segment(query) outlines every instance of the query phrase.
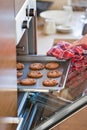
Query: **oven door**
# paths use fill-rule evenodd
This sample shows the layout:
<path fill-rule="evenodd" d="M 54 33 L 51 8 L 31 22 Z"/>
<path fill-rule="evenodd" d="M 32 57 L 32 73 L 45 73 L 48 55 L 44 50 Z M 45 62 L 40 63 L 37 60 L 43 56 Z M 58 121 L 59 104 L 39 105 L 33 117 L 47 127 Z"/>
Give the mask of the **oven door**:
<path fill-rule="evenodd" d="M 47 130 L 51 129 L 54 130 L 58 130 L 60 124 L 61 125 L 65 120 L 70 118 L 74 115 L 75 115 L 80 111 L 81 111 L 86 108 L 87 111 L 87 109 L 86 104 L 87 106 L 87 97 L 86 95 L 79 97 L 75 100 L 73 100 L 73 101 L 62 98 L 58 96 L 56 92 L 50 93 L 45 93 L 33 92 L 35 93 L 30 92 L 20 93 L 19 91 L 19 103 L 18 116 L 23 119 L 22 123 L 20 127 L 20 130 Z M 80 122 L 79 122 L 80 124 L 82 123 Z M 70 125 L 69 123 L 68 125 Z M 56 127 L 58 128 L 55 128 Z"/>

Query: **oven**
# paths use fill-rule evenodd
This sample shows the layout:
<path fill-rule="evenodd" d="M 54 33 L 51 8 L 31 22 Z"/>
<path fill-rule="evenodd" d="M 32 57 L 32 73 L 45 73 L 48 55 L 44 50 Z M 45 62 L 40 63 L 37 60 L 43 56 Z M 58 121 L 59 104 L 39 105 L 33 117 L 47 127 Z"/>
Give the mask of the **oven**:
<path fill-rule="evenodd" d="M 44 130 L 53 129 L 55 130 L 55 126 L 59 124 L 67 118 L 80 109 L 84 106 L 86 105 L 86 97 L 81 96 L 80 94 L 83 93 L 83 89 L 82 88 L 81 93 L 77 93 L 77 97 L 74 97 L 74 95 L 73 95 L 73 99 L 67 98 L 60 98 L 58 95 L 62 89 L 64 89 L 70 65 L 70 61 L 57 61 L 60 65 L 61 67 L 62 65 L 61 70 L 63 70 L 63 76 L 60 81 L 61 86 L 52 88 L 48 88 L 44 89 L 44 87 L 40 84 L 41 80 L 38 80 L 38 82 L 36 86 L 22 86 L 18 84 L 18 118 L 23 120 L 18 124 L 17 130 Z M 55 61 L 57 60 L 52 57 L 42 56 L 37 55 L 37 45 L 36 22 L 36 10 L 35 1 L 31 1 L 26 0 L 24 4 L 16 16 L 16 41 L 17 45 L 16 46 L 17 62 L 20 62 L 24 64 L 25 68 L 23 71 L 24 76 L 21 76 L 23 77 L 18 79 L 20 80 L 24 78 L 27 77 L 27 73 L 29 70 L 29 64 L 39 62 L 44 64 L 49 62 L 51 61 Z M 79 94 L 81 97 L 80 101 L 79 99 Z M 43 73 L 46 73 L 46 71 L 43 71 Z M 67 93 L 67 97 L 69 94 L 71 93 Z M 59 129 L 58 126 L 57 129 Z"/>
<path fill-rule="evenodd" d="M 23 16 L 22 10 L 20 10 L 16 17 L 16 43 L 17 43 L 16 47 L 17 61 L 15 62 L 20 62 L 24 64 L 25 68 L 22 71 L 24 75 L 20 78 L 17 79 L 20 80 L 26 77 L 27 77 L 27 73 L 29 70 L 29 66 L 31 63 L 35 63 L 39 62 L 43 64 L 45 64 L 51 61 L 55 61 L 59 63 L 62 67 L 59 69 L 63 70 L 63 75 L 59 81 L 60 85 L 58 88 L 58 86 L 53 88 L 51 87 L 44 89 L 44 88 L 41 83 L 41 80 L 43 80 L 43 77 L 42 79 L 37 81 L 38 82 L 36 86 L 23 86 L 18 84 L 18 114 L 18 118 L 23 120 L 19 124 L 17 128 L 17 130 L 47 130 L 51 129 L 54 130 L 59 129 L 59 125 L 68 118 L 72 116 L 73 116 L 73 114 L 77 112 L 86 106 L 87 102 L 87 98 L 85 94 L 85 96 L 83 96 L 83 91 L 86 87 L 86 83 L 84 83 L 84 87 L 81 87 L 84 89 L 79 88 L 76 90 L 74 94 L 71 94 L 71 92 L 65 88 L 67 78 L 70 66 L 70 61 L 59 61 L 52 57 L 44 56 L 37 55 L 37 43 L 36 24 L 36 15 L 35 10 L 36 12 L 36 6 L 33 6 L 34 8 L 31 7 L 32 3 L 28 6 L 25 3 L 25 6 L 21 8 L 24 9 L 24 7 L 26 11 L 24 18 L 22 16 L 22 21 L 21 19 L 21 15 Z M 62 92 L 64 89 L 64 95 L 68 95 L 67 96 L 63 98 L 59 96 Z M 46 73 L 48 73 L 44 70 L 40 72 Z M 20 18 L 21 22 L 19 24 L 19 20 Z"/>
<path fill-rule="evenodd" d="M 36 29 L 37 22 L 36 1 L 37 0 L 27 0 L 17 1 L 15 0 L 15 10 L 14 8 L 15 14 L 14 12 L 15 20 L 14 18 L 15 24 L 15 29 L 14 27 L 15 32 L 13 34 L 15 35 L 16 53 L 16 63 L 20 62 L 24 64 L 26 68 L 23 71 L 25 75 L 23 76 L 25 77 L 27 73 L 26 72 L 27 69 L 29 69 L 29 64 L 36 62 L 40 62 L 44 64 L 49 62 L 52 61 L 59 62 L 57 63 L 61 66 L 60 69 L 63 73 L 63 74 L 58 81 L 59 85 L 53 88 L 51 87 L 44 88 L 41 83 L 41 79 L 40 81 L 39 79 L 37 85 L 32 87 L 28 86 L 22 86 L 17 84 L 17 89 L 16 87 L 17 97 L 16 99 L 17 103 L 17 107 L 15 116 L 11 115 L 7 115 L 5 119 L 0 119 L 0 124 L 4 122 L 6 124 L 15 124 L 15 129 L 18 130 L 50 130 L 48 129 L 55 130 L 60 130 L 60 126 L 65 120 L 69 119 L 75 114 L 84 109 L 87 110 L 86 106 L 87 104 L 86 87 L 86 83 L 87 81 L 81 84 L 80 83 L 80 87 L 75 88 L 71 91 L 65 87 L 68 74 L 70 65 L 70 61 L 66 61 L 66 60 L 63 61 L 59 60 L 59 61 L 55 58 L 54 57 L 42 56 L 37 55 L 37 32 L 36 34 L 37 27 Z M 12 102 L 15 102 L 13 98 L 12 99 L 13 94 L 11 95 L 12 101 L 9 105 L 13 106 L 12 105 Z M 45 74 L 47 70 L 44 69 L 43 72 Z M 5 129 L 2 130 L 10 130 L 10 128 L 8 129 L 3 128 Z M 17 6 L 19 2 L 21 6 Z M 12 36 L 13 38 L 12 32 L 10 36 Z M 17 75 L 15 74 L 16 78 L 17 78 Z M 59 95 L 63 94 L 63 96 Z M 12 107 L 13 109 L 14 111 L 14 107 Z M 8 91 L 7 89 L 6 94 Z M 17 71 L 18 70 L 14 71 L 17 72 Z M 16 81 L 16 83 L 17 83 L 17 79 Z M 11 129 L 13 129 L 12 126 Z"/>

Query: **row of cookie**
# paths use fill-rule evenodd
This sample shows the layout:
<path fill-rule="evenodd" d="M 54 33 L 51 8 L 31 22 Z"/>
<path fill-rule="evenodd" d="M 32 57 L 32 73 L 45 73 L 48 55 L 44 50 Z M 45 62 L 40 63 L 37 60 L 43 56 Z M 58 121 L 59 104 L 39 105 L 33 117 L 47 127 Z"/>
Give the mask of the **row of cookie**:
<path fill-rule="evenodd" d="M 28 74 L 27 74 L 29 78 L 24 79 L 20 80 L 18 83 L 22 84 L 22 85 L 35 85 L 36 84 L 36 79 L 35 78 L 39 78 L 43 76 L 42 72 L 39 71 L 30 71 L 30 72 L 28 72 Z M 61 76 L 62 73 L 59 71 L 58 70 L 52 70 L 47 73 L 47 76 L 48 78 L 57 78 L 57 77 Z M 54 79 L 47 79 L 43 81 L 43 83 L 42 83 L 44 86 L 54 86 L 58 84 L 58 81 Z M 22 72 L 19 72 L 17 73 L 17 77 L 18 75 L 21 76 Z M 34 78 L 34 79 L 33 79 Z"/>
<path fill-rule="evenodd" d="M 20 84 L 26 86 L 31 86 L 36 84 L 36 79 L 30 78 L 26 78 L 19 81 L 18 79 L 18 84 Z M 52 87 L 57 85 L 58 83 L 59 82 L 55 79 L 46 79 L 42 82 L 42 86 L 43 85 L 46 87 Z"/>
<path fill-rule="evenodd" d="M 19 83 L 23 85 L 33 85 L 36 84 L 36 79 L 39 78 L 43 76 L 42 72 L 39 71 L 30 71 L 30 72 L 28 72 L 28 74 L 27 74 L 29 78 L 23 79 L 22 80 L 21 79 Z M 46 79 L 42 83 L 44 86 L 54 86 L 58 84 L 58 81 L 56 79 L 52 79 L 52 78 L 57 78 L 58 77 L 61 76 L 62 73 L 59 71 L 58 70 L 52 70 L 47 73 L 47 76 L 49 79 Z M 20 73 L 20 72 L 19 73 Z M 51 79 L 50 79 L 51 78 Z"/>
<path fill-rule="evenodd" d="M 55 62 L 48 62 L 50 63 L 46 63 L 46 65 L 45 65 L 41 63 L 31 63 L 29 67 L 31 70 L 41 70 L 45 68 L 48 69 L 52 70 L 53 69 L 57 69 L 59 66 L 59 64 Z M 24 69 L 24 64 L 19 62 L 16 64 L 17 71 L 18 70 Z"/>
<path fill-rule="evenodd" d="M 32 70 L 39 70 L 44 69 L 44 67 L 47 69 L 55 69 L 59 67 L 59 64 L 54 62 L 49 62 L 51 63 L 47 63 L 45 67 L 42 63 L 32 63 L 29 68 Z M 29 73 L 28 72 L 28 77 L 34 78 L 38 78 L 43 76 L 43 74 L 42 73 L 37 71 L 35 73 L 34 71 Z M 55 77 L 53 78 L 60 76 L 61 74 L 61 72 L 55 70 L 55 71 L 48 72 L 47 77 L 52 77 L 50 78 Z M 16 66 L 17 70 L 21 70 L 24 69 L 24 64 L 19 62 L 16 64 Z M 22 72 L 18 71 L 17 72 L 17 77 L 20 77 L 24 74 Z"/>
<path fill-rule="evenodd" d="M 48 72 L 47 73 L 47 77 L 50 78 L 57 78 L 62 75 L 62 72 L 58 70 L 52 70 Z M 36 71 L 32 71 L 28 72 L 27 76 L 30 78 L 41 78 L 43 75 L 43 73 L 37 70 Z M 17 76 L 18 78 L 22 76 L 23 74 L 23 72 L 17 71 Z"/>

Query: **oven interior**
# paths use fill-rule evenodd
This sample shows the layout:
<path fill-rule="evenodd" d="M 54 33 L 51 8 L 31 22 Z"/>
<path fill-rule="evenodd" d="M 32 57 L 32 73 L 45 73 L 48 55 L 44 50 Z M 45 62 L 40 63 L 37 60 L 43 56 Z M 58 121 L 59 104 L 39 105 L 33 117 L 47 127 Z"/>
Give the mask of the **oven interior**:
<path fill-rule="evenodd" d="M 20 129 L 22 130 L 26 129 L 24 130 L 32 130 L 38 126 L 38 125 L 47 120 L 54 114 L 61 109 L 66 105 L 70 104 L 70 102 L 66 102 L 56 98 L 53 94 L 49 93 L 41 93 L 37 92 L 31 93 L 33 92 L 20 93 L 19 91 L 18 96 L 18 116 L 21 118 L 22 117 L 24 121 L 23 122 Z"/>

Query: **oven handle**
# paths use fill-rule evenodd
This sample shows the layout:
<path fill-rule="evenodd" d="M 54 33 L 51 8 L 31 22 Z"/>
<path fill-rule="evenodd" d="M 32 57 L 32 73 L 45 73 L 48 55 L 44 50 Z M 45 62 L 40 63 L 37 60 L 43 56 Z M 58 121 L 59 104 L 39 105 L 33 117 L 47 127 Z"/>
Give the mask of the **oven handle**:
<path fill-rule="evenodd" d="M 29 24 L 31 20 L 35 15 L 36 13 L 34 9 L 32 8 L 30 9 L 26 9 L 26 13 L 27 19 L 23 21 L 22 25 L 22 29 L 29 29 Z"/>
<path fill-rule="evenodd" d="M 29 19 L 23 21 L 22 25 L 22 29 L 29 29 L 29 24 L 32 18 L 33 17 L 29 17 Z"/>
<path fill-rule="evenodd" d="M 18 124 L 17 129 L 15 130 L 20 130 L 23 120 L 23 118 L 13 117 L 4 117 L 0 118 L 0 124 Z"/>
<path fill-rule="evenodd" d="M 21 127 L 23 122 L 23 118 L 20 118 L 20 120 L 16 130 L 21 130 Z"/>

